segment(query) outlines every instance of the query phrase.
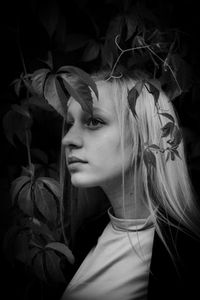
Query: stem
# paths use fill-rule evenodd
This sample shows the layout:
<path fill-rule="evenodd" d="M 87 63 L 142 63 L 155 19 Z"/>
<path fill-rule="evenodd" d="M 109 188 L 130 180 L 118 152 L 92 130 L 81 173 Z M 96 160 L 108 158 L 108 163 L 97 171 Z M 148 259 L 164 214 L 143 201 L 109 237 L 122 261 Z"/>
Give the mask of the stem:
<path fill-rule="evenodd" d="M 149 45 L 148 47 L 147 47 L 149 51 L 153 54 L 162 62 L 164 63 L 162 64 L 164 64 L 168 67 L 171 72 L 174 79 L 180 91 L 181 93 L 182 91 L 182 90 L 179 84 L 173 71 L 171 67 L 166 61 L 167 60 L 163 60 L 163 59 L 159 57 L 160 56 L 156 54 L 150 47 Z"/>
<path fill-rule="evenodd" d="M 110 75 L 108 79 L 106 80 L 110 80 L 113 76 L 113 74 L 117 65 L 117 64 L 119 61 L 122 55 L 126 52 L 128 52 L 141 49 L 145 49 L 145 48 L 149 49 L 150 45 L 146 45 L 140 46 L 134 48 L 122 49 L 118 43 L 117 40 L 119 36 L 118 34 L 115 38 L 115 43 L 117 47 L 121 52 L 117 59 L 116 60 L 116 61 L 113 67 Z M 155 53 L 152 51 L 151 51 L 151 52 Z M 119 79 L 121 77 L 120 75 Z"/>
<path fill-rule="evenodd" d="M 27 71 L 25 63 L 23 54 L 20 43 L 19 33 L 18 31 L 17 40 L 17 44 L 19 52 L 20 57 L 22 64 L 25 76 L 26 74 L 27 76 Z"/>
<path fill-rule="evenodd" d="M 26 145 L 28 160 L 28 164 L 30 168 L 32 163 L 31 160 L 30 145 L 29 140 L 28 131 L 26 128 L 25 132 L 26 140 Z"/>
<path fill-rule="evenodd" d="M 63 202 L 64 186 L 64 179 L 65 175 L 64 164 L 64 147 L 62 145 L 62 139 L 64 136 L 64 132 L 65 120 L 63 117 L 62 126 L 61 144 L 60 161 L 60 184 L 61 194 L 60 205 L 60 209 L 61 227 L 64 240 L 65 244 L 68 245 L 68 241 L 65 233 L 64 222 L 64 214 L 63 216 L 64 210 Z"/>

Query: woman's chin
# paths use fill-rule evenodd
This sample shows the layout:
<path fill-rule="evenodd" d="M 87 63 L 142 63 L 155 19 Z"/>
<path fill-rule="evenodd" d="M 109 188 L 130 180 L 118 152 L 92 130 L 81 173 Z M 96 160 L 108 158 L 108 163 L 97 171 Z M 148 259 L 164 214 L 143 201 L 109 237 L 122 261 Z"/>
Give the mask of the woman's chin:
<path fill-rule="evenodd" d="M 71 183 L 74 187 L 81 188 L 88 188 L 97 186 L 98 184 L 96 183 L 92 180 L 85 178 L 87 177 L 81 178 L 81 177 L 74 174 L 71 177 Z"/>

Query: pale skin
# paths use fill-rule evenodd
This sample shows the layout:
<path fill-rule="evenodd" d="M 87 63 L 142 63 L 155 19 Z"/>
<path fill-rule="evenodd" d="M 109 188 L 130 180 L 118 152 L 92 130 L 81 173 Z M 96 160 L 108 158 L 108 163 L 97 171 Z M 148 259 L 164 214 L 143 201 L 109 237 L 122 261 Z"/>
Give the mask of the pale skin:
<path fill-rule="evenodd" d="M 119 125 L 112 97 L 114 97 L 113 92 L 108 83 L 102 82 L 97 82 L 99 97 L 99 101 L 94 97 L 93 101 L 94 109 L 93 118 L 87 113 L 83 111 L 79 103 L 72 98 L 68 101 L 68 122 L 70 128 L 67 133 L 63 138 L 62 143 L 65 149 L 66 160 L 71 177 L 71 181 L 74 186 L 79 187 L 86 188 L 98 186 L 102 188 L 106 194 L 113 208 L 115 216 L 119 218 L 146 218 L 149 214 L 144 199 L 133 199 L 133 184 L 132 175 L 130 175 L 131 146 L 128 142 L 128 136 L 126 137 L 124 159 L 125 181 L 125 202 L 123 206 L 122 197 L 122 167 L 121 140 L 119 130 Z M 68 157 L 74 156 L 85 161 L 85 163 L 76 163 L 68 165 Z"/>

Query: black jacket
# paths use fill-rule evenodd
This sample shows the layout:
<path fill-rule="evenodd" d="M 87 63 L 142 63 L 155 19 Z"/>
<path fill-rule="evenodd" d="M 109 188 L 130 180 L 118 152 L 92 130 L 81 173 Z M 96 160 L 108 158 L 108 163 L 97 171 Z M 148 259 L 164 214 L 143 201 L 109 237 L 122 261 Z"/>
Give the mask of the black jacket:
<path fill-rule="evenodd" d="M 165 300 L 177 300 L 200 299 L 200 242 L 193 237 L 163 223 L 165 237 L 167 238 L 169 247 L 174 258 L 172 258 L 157 233 L 155 231 L 150 269 L 148 292 L 148 300 L 155 300 L 160 299 Z"/>

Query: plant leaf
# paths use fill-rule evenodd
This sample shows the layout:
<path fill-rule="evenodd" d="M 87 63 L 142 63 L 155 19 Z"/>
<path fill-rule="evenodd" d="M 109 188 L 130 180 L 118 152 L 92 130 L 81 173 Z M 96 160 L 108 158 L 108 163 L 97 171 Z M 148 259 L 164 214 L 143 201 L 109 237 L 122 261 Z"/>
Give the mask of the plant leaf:
<path fill-rule="evenodd" d="M 36 148 L 33 148 L 29 151 L 31 151 L 31 156 L 33 160 L 33 158 L 35 159 L 41 163 L 46 164 L 47 166 L 48 162 L 48 157 L 46 153 L 40 149 Z"/>
<path fill-rule="evenodd" d="M 32 261 L 35 257 L 41 250 L 39 248 L 35 247 L 30 247 L 29 252 L 29 265 L 33 264 L 32 263 Z"/>
<path fill-rule="evenodd" d="M 58 94 L 55 81 L 55 75 L 51 74 L 52 75 L 49 75 L 45 83 L 44 90 L 44 96 L 45 98 L 48 102 L 57 112 L 63 116 L 64 116 L 64 114 L 61 102 L 59 97 Z"/>
<path fill-rule="evenodd" d="M 26 264 L 28 264 L 29 260 L 29 246 L 30 234 L 29 230 L 22 230 L 24 231 L 20 231 L 16 237 L 14 244 L 14 248 L 15 254 L 16 259 Z"/>
<path fill-rule="evenodd" d="M 3 241 L 3 253 L 4 251 L 6 258 L 9 260 L 7 261 L 13 262 L 15 254 L 14 253 L 14 242 L 17 236 L 21 229 L 22 228 L 18 225 L 13 225 L 13 226 L 9 228 L 7 232 L 5 234 Z"/>
<path fill-rule="evenodd" d="M 60 183 L 56 180 L 52 178 L 48 177 L 39 177 L 38 179 L 38 183 L 40 181 L 44 183 L 44 187 L 46 185 L 51 191 L 58 200 L 60 199 L 61 195 L 61 190 Z"/>
<path fill-rule="evenodd" d="M 29 221 L 28 227 L 32 230 L 34 235 L 41 235 L 49 242 L 53 242 L 55 239 L 54 235 L 55 236 L 57 236 L 57 233 L 53 231 L 55 230 L 50 230 L 48 226 L 42 222 L 35 218 L 32 219 L 34 220 Z"/>
<path fill-rule="evenodd" d="M 45 251 L 45 260 L 47 276 L 51 281 L 56 282 L 66 282 L 66 280 L 62 271 L 61 268 L 60 262 L 61 258 L 52 250 L 49 250 L 49 249 Z"/>
<path fill-rule="evenodd" d="M 12 110 L 15 111 L 20 114 L 23 115 L 23 116 L 31 119 L 31 116 L 26 106 L 22 105 L 21 105 L 13 104 L 15 105 L 11 105 Z"/>
<path fill-rule="evenodd" d="M 45 257 L 44 256 L 44 252 L 42 251 L 38 251 L 38 253 L 33 257 L 32 261 L 32 265 L 35 273 L 38 278 L 44 282 L 47 282 L 47 280 L 44 268 L 44 261 Z"/>
<path fill-rule="evenodd" d="M 72 265 L 74 262 L 75 261 L 74 256 L 69 248 L 65 244 L 58 242 L 52 242 L 54 243 L 50 243 L 46 245 L 46 248 L 49 248 L 54 250 L 57 251 L 65 256 Z"/>
<path fill-rule="evenodd" d="M 48 1 L 48 5 L 45 1 L 42 6 L 42 2 L 40 2 L 39 13 L 40 20 L 47 32 L 51 39 L 54 33 L 55 32 L 59 17 L 59 8 L 57 3 L 58 2 L 50 0 L 52 1 Z"/>
<path fill-rule="evenodd" d="M 63 77 L 63 73 L 69 73 L 79 76 L 77 77 L 81 79 L 81 82 L 85 83 L 88 86 L 92 89 L 95 94 L 95 95 L 98 100 L 98 92 L 96 84 L 93 80 L 90 75 L 81 69 L 77 67 L 71 66 L 64 66 L 58 69 L 57 74 L 62 73 L 62 76 L 66 81 L 67 77 Z"/>
<path fill-rule="evenodd" d="M 41 109 L 52 112 L 53 111 L 55 110 L 49 105 L 49 104 L 43 97 L 42 95 L 42 97 L 36 96 L 31 96 L 33 97 L 29 97 L 28 101 L 27 101 L 29 106 L 38 107 Z"/>
<path fill-rule="evenodd" d="M 3 122 L 3 126 L 6 137 L 10 143 L 14 146 L 15 146 L 14 139 L 13 141 L 14 136 L 17 136 L 20 141 L 25 145 L 26 145 L 26 136 L 25 131 L 32 126 L 32 119 L 29 118 L 15 111 L 11 110 L 4 115 Z"/>
<path fill-rule="evenodd" d="M 77 33 L 75 34 L 71 33 L 73 34 L 70 34 L 66 35 L 66 42 L 64 47 L 64 51 L 69 52 L 76 50 L 83 47 L 84 46 L 85 46 L 87 42 L 88 44 L 89 38 L 90 40 L 89 36 L 82 34 Z"/>
<path fill-rule="evenodd" d="M 21 176 L 17 178 L 11 183 L 11 189 L 10 191 L 12 199 L 12 203 L 14 206 L 14 204 L 17 199 L 19 193 L 22 188 L 30 181 L 30 177 L 26 176 Z"/>
<path fill-rule="evenodd" d="M 62 76 L 64 85 L 69 94 L 81 105 L 82 109 L 90 114 L 92 114 L 92 103 L 93 103 L 90 89 L 89 88 L 86 84 L 80 81 L 76 83 L 76 84 L 74 87 L 70 85 L 66 78 L 64 74 L 60 75 Z"/>
<path fill-rule="evenodd" d="M 33 216 L 33 201 L 31 193 L 31 188 L 32 184 L 31 183 L 27 183 L 27 184 L 23 186 L 23 187 L 20 191 L 18 195 L 18 197 L 17 202 L 20 208 L 26 215 Z"/>
<path fill-rule="evenodd" d="M 97 58 L 100 52 L 100 45 L 96 42 L 94 40 L 90 40 L 83 53 L 82 60 L 86 62 L 91 61 Z"/>
<path fill-rule="evenodd" d="M 136 14 L 133 15 L 132 13 L 131 15 L 127 15 L 125 18 L 127 29 L 127 33 L 126 40 L 130 39 L 131 37 L 135 32 L 137 28 L 138 23 L 137 16 Z"/>
<path fill-rule="evenodd" d="M 66 90 L 64 85 L 63 80 L 61 77 L 57 76 L 55 80 L 56 87 L 57 91 L 62 107 L 63 113 L 64 111 L 64 116 L 68 115 L 67 114 L 67 104 L 70 96 L 68 92 Z"/>
<path fill-rule="evenodd" d="M 53 195 L 46 189 L 42 183 L 43 182 L 36 181 L 34 187 L 34 196 L 35 194 L 34 200 L 35 204 L 40 212 L 45 218 L 48 221 L 54 224 L 55 222 L 56 224 L 57 216 L 58 216 L 57 209 L 56 201 Z"/>
<path fill-rule="evenodd" d="M 31 86 L 33 90 L 34 90 L 37 95 L 42 96 L 43 96 L 44 88 L 45 81 L 49 74 L 50 74 L 50 70 L 46 68 L 41 69 L 37 70 L 32 74 L 31 75 Z"/>

